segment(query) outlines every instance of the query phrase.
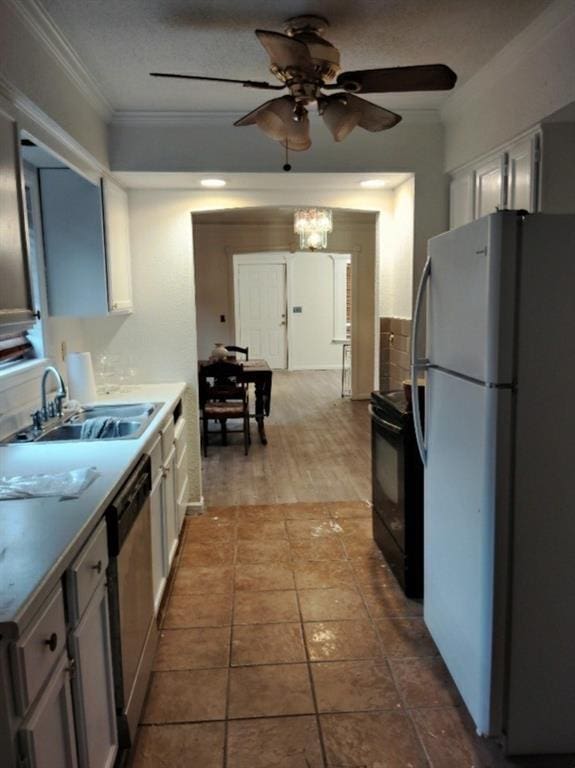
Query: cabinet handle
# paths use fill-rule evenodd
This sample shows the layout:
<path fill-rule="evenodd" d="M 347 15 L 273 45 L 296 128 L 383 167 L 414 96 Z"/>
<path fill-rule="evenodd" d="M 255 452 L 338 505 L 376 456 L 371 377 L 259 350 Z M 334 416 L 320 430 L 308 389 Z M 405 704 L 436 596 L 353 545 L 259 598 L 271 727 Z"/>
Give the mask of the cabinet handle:
<path fill-rule="evenodd" d="M 58 637 L 56 633 L 52 633 L 49 638 L 44 641 L 47 646 L 52 653 L 56 650 L 58 643 Z"/>
<path fill-rule="evenodd" d="M 99 574 L 102 572 L 102 560 L 99 560 L 99 561 L 91 567 Z"/>

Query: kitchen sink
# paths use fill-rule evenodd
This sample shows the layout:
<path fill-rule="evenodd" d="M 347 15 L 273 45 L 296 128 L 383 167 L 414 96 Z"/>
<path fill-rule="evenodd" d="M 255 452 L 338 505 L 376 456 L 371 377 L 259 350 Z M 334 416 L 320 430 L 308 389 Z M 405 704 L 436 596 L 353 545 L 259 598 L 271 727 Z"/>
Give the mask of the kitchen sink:
<path fill-rule="evenodd" d="M 36 442 L 81 440 L 82 423 L 67 423 L 56 427 L 48 431 L 37 438 Z M 118 423 L 118 434 L 113 437 L 96 439 L 118 439 L 124 437 L 136 437 L 143 432 L 148 422 L 121 420 Z"/>
<path fill-rule="evenodd" d="M 51 420 L 40 433 L 31 427 L 21 430 L 5 439 L 0 443 L 18 443 L 104 440 L 137 439 L 142 435 L 153 417 L 163 403 L 128 403 L 124 404 L 105 404 L 93 406 L 88 406 L 79 412 L 59 420 Z M 117 420 L 118 434 L 112 437 L 98 438 L 81 438 L 82 424 L 92 418 L 113 418 Z"/>
<path fill-rule="evenodd" d="M 105 417 L 136 419 L 144 418 L 152 415 L 157 409 L 160 404 L 156 403 L 138 403 L 136 404 L 126 404 L 86 406 L 81 412 L 72 418 L 74 422 L 87 420 L 88 418 Z"/>

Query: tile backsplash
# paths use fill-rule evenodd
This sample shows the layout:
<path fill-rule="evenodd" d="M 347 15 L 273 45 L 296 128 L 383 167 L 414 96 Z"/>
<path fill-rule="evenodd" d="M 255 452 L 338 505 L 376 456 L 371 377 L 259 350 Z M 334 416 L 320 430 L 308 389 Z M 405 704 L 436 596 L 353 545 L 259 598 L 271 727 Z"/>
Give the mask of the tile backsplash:
<path fill-rule="evenodd" d="M 387 391 L 401 389 L 403 381 L 410 377 L 409 355 L 412 323 L 410 319 L 387 317 L 380 317 L 380 366 L 379 387 L 381 391 Z"/>

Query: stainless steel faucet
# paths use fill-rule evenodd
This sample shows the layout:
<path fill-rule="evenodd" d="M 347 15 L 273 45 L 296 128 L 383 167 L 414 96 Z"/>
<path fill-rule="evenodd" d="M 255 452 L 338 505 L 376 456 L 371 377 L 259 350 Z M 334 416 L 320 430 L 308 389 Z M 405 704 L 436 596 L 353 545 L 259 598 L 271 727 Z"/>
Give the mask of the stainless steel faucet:
<path fill-rule="evenodd" d="M 67 394 L 65 385 L 61 375 L 55 366 L 48 366 L 43 373 L 41 385 L 41 393 L 42 403 L 41 410 L 42 418 L 45 422 L 50 417 L 61 416 L 62 412 L 62 401 L 66 398 Z M 58 390 L 53 402 L 47 403 L 46 386 L 46 382 L 50 374 L 54 376 L 58 383 Z"/>

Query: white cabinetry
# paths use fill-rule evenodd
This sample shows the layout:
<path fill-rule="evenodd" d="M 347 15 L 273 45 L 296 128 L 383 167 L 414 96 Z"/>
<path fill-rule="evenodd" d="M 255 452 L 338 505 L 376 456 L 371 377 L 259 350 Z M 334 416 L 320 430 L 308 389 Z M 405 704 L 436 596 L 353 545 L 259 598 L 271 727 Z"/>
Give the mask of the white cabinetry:
<path fill-rule="evenodd" d="M 130 250 L 128 198 L 126 191 L 107 178 L 103 178 L 102 187 L 104 213 L 109 312 L 117 314 L 132 312 L 132 299 L 131 256 Z"/>
<path fill-rule="evenodd" d="M 117 733 L 106 576 L 106 568 L 108 563 L 106 526 L 103 520 L 87 543 L 67 574 L 69 602 L 68 613 L 72 624 L 69 636 L 69 650 L 74 663 L 74 674 L 72 680 L 79 763 L 80 768 L 112 768 L 117 750 Z"/>
<path fill-rule="evenodd" d="M 539 191 L 538 187 L 539 181 L 540 134 L 538 130 L 523 136 L 499 150 L 456 172 L 452 175 L 450 183 L 450 229 L 457 227 L 500 209 L 526 210 L 533 213 L 538 209 Z"/>
<path fill-rule="evenodd" d="M 471 222 L 474 218 L 475 180 L 474 172 L 459 174 L 453 178 L 450 183 L 450 223 L 451 229 Z"/>
<path fill-rule="evenodd" d="M 77 768 L 74 721 L 70 691 L 70 673 L 69 660 L 63 652 L 46 687 L 35 705 L 20 727 L 19 734 L 19 746 L 22 764 L 29 768 Z"/>
<path fill-rule="evenodd" d="M 506 162 L 505 153 L 488 160 L 484 163 L 478 166 L 475 171 L 475 218 L 479 218 L 483 216 L 505 207 L 505 190 L 504 185 Z"/>
<path fill-rule="evenodd" d="M 39 171 L 49 314 L 56 316 L 89 316 L 129 312 L 132 306 L 127 200 L 124 191 L 106 179 L 102 185 L 94 184 L 69 168 L 44 168 Z"/>
<path fill-rule="evenodd" d="M 511 145 L 507 154 L 508 159 L 507 168 L 507 207 L 513 210 L 519 210 L 536 211 L 536 167 L 538 159 L 538 136 L 532 135 Z"/>
<path fill-rule="evenodd" d="M 151 507 L 152 564 L 155 613 L 158 612 L 172 562 L 177 549 L 179 537 L 187 506 L 187 446 L 186 421 L 181 415 L 175 424 L 173 413 L 165 423 L 147 451 L 151 457 L 152 477 L 152 485 L 150 501 Z"/>
<path fill-rule="evenodd" d="M 175 478 L 175 447 L 172 445 L 167 457 L 163 461 L 164 471 L 163 469 L 162 499 L 164 512 L 165 530 L 166 534 L 165 543 L 165 555 L 168 565 L 171 566 L 177 548 L 179 531 L 177 524 L 177 513 L 174 476 Z"/>

